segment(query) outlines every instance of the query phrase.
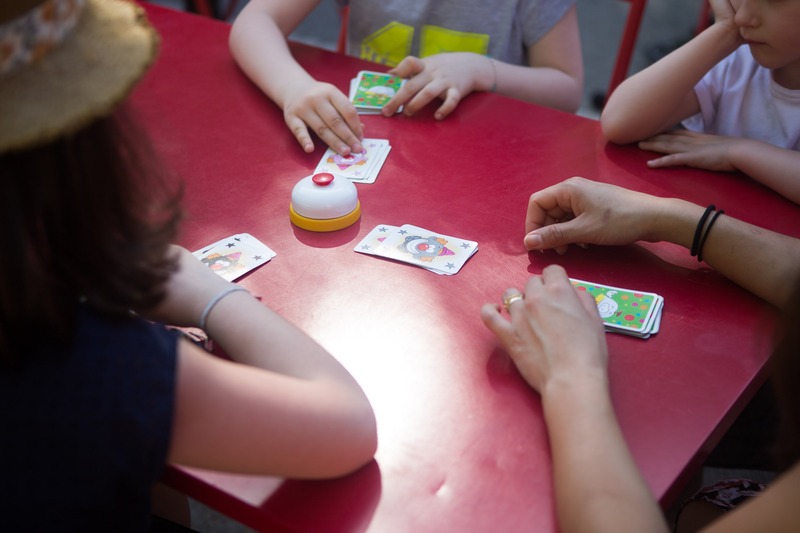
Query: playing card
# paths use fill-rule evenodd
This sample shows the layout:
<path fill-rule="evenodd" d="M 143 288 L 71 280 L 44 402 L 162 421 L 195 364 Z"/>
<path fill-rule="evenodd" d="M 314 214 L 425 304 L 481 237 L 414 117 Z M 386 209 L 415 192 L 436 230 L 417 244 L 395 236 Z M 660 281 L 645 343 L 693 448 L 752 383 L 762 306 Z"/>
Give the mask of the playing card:
<path fill-rule="evenodd" d="M 478 242 L 471 241 L 434 232 L 411 225 L 405 224 L 393 232 L 389 233 L 373 254 L 376 255 L 416 265 L 441 274 L 452 275 L 458 272 L 465 263 L 478 250 Z"/>
<path fill-rule="evenodd" d="M 385 73 L 366 71 L 360 71 L 351 86 L 350 99 L 356 108 L 361 113 L 380 113 L 382 108 L 397 92 L 405 82 L 403 78 Z M 400 112 L 402 107 L 397 110 Z"/>
<path fill-rule="evenodd" d="M 354 251 L 365 254 L 374 255 L 375 252 L 389 234 L 393 233 L 399 229 L 399 227 L 385 224 L 380 224 L 372 230 L 355 246 Z"/>
<path fill-rule="evenodd" d="M 331 149 L 327 149 L 314 171 L 315 173 L 327 172 L 344 177 L 356 182 L 372 183 L 377 178 L 377 174 L 386 158 L 390 148 L 388 139 L 362 139 L 363 153 L 353 153 L 347 156 L 343 156 Z"/>
<path fill-rule="evenodd" d="M 193 255 L 219 275 L 229 281 L 234 281 L 248 272 L 267 262 L 277 254 L 249 233 L 242 233 L 223 239 L 194 252 Z"/>
<path fill-rule="evenodd" d="M 589 293 L 594 299 L 606 330 L 646 338 L 658 332 L 664 300 L 662 296 L 653 293 L 637 291 L 593 283 L 575 279 L 571 279 L 572 284 L 579 290 Z"/>

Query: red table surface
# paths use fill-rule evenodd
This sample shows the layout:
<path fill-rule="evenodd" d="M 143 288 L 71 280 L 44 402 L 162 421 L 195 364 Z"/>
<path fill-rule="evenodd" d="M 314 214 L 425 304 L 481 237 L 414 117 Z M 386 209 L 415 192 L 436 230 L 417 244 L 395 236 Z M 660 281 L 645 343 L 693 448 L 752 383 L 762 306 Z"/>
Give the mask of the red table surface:
<path fill-rule="evenodd" d="M 764 379 L 775 310 L 690 257 L 685 249 L 665 243 L 571 250 L 567 255 L 527 253 L 522 244 L 527 199 L 532 192 L 576 174 L 661 196 L 676 196 L 704 205 L 714 203 L 729 215 L 787 234 L 800 236 L 800 209 L 744 176 L 685 169 L 650 170 L 645 163 L 653 154 L 605 143 L 598 122 L 488 94 L 470 95 L 446 121 L 434 121 L 430 108 L 417 117 L 362 117 L 368 137 L 389 139 L 393 148 L 375 184 L 357 184 L 363 215 L 356 225 L 334 233 L 312 233 L 292 226 L 287 213 L 294 183 L 311 173 L 325 151 L 318 141 L 314 154 L 304 154 L 284 125 L 281 112 L 238 70 L 227 48 L 228 24 L 147 5 L 147 12 L 162 36 L 160 58 L 130 100 L 169 166 L 186 181 L 185 202 L 188 213 L 180 243 L 192 250 L 235 233 L 250 232 L 277 252 L 276 258 L 238 281 L 321 343 L 358 379 L 375 408 L 380 443 L 375 461 L 350 477 L 327 481 L 301 481 L 217 473 L 171 466 L 165 481 L 250 527 L 265 531 L 421 532 L 458 531 L 552 531 L 556 530 L 549 445 L 538 395 L 527 386 L 480 319 L 478 309 L 552 262 L 564 266 L 572 277 L 661 294 L 666 299 L 660 333 L 646 341 L 608 333 L 613 398 L 624 433 L 650 487 L 663 506 L 669 505 Z M 441 276 L 422 269 L 355 253 L 354 244 L 380 223 L 399 225 L 407 223 L 478 242 L 479 250 L 456 276 Z M 355 59 L 293 43 L 295 58 L 317 77 L 345 90 L 358 70 L 381 68 Z"/>

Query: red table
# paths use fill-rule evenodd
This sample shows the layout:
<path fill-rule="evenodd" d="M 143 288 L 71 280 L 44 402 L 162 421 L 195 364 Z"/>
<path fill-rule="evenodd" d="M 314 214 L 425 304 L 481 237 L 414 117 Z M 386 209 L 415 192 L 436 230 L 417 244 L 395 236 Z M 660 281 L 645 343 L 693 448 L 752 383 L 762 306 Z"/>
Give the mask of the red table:
<path fill-rule="evenodd" d="M 287 217 L 291 188 L 317 165 L 324 147 L 305 155 L 283 124 L 282 113 L 246 79 L 227 51 L 228 24 L 151 6 L 146 9 L 163 38 L 160 59 L 131 99 L 168 164 L 186 181 L 187 218 L 181 242 L 191 250 L 238 232 L 249 232 L 273 248 L 279 255 L 238 282 L 312 335 L 355 375 L 375 407 L 380 441 L 376 461 L 350 477 L 329 481 L 297 481 L 169 468 L 167 482 L 252 528 L 268 531 L 421 532 L 462 531 L 551 531 L 556 530 L 549 449 L 538 396 L 528 388 L 479 318 L 479 307 L 553 262 L 563 265 L 572 277 L 662 294 L 666 298 L 661 332 L 647 341 L 608 334 L 613 397 L 624 433 L 651 489 L 668 506 L 763 380 L 774 312 L 767 305 L 690 258 L 687 251 L 666 243 L 572 250 L 565 256 L 525 252 L 522 243 L 527 198 L 533 191 L 576 174 L 663 196 L 677 196 L 703 205 L 714 203 L 731 215 L 780 232 L 800 236 L 800 209 L 745 177 L 683 169 L 649 170 L 644 163 L 651 155 L 632 147 L 612 146 L 603 141 L 598 122 L 488 94 L 471 95 L 447 120 L 436 122 L 430 111 L 414 118 L 363 117 L 368 137 L 390 139 L 393 148 L 375 184 L 357 184 L 364 215 L 356 225 L 334 233 L 317 234 L 294 228 Z M 441 276 L 419 268 L 354 253 L 353 246 L 379 223 L 399 225 L 408 223 L 479 242 L 479 250 L 456 276 Z M 373 67 L 366 62 L 295 44 L 295 57 L 318 77 L 345 89 L 358 70 Z"/>

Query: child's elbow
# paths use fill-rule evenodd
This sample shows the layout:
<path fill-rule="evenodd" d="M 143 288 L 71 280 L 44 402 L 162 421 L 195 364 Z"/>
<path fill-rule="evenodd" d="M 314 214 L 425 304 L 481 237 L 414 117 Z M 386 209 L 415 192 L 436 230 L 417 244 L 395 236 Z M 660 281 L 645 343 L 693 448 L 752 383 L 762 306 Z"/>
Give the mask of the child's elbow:
<path fill-rule="evenodd" d="M 336 457 L 332 457 L 328 463 L 329 471 L 319 473 L 325 477 L 337 477 L 347 475 L 361 468 L 372 461 L 377 450 L 378 441 L 376 420 L 371 406 L 367 405 L 351 415 L 339 432 L 338 445 L 334 448 L 339 450 Z M 334 446 L 328 446 L 329 451 L 333 450 Z"/>
<path fill-rule="evenodd" d="M 616 144 L 627 144 L 637 141 L 631 134 L 630 130 L 625 121 L 620 119 L 617 115 L 604 110 L 600 117 L 601 130 L 606 140 Z"/>

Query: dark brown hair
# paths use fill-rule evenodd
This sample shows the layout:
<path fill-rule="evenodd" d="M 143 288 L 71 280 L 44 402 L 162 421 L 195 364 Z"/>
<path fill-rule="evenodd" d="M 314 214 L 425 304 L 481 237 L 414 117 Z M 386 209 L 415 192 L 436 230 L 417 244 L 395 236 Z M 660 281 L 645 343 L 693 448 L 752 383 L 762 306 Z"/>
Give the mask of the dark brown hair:
<path fill-rule="evenodd" d="M 168 256 L 168 245 L 175 239 L 180 216 L 180 187 L 155 163 L 154 150 L 122 106 L 113 116 L 100 119 L 76 133 L 39 147 L 0 155 L 0 248 L 3 256 L 0 260 L 0 320 L 0 362 L 8 364 L 19 362 L 25 355 L 25 346 L 42 335 L 68 342 L 79 300 L 104 313 L 122 315 L 133 309 L 147 309 L 163 299 L 165 282 L 176 267 L 174 260 Z"/>

